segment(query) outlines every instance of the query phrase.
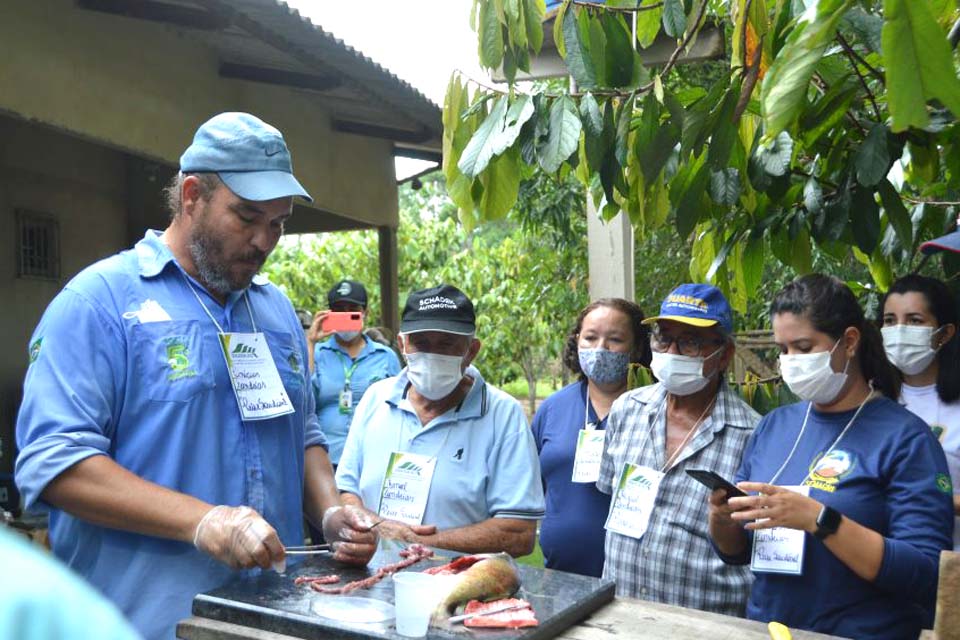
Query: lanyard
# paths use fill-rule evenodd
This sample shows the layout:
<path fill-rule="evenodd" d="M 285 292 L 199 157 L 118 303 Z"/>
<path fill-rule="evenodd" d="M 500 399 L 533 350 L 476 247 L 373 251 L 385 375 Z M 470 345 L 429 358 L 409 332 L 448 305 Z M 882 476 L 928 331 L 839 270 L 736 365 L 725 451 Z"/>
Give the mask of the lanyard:
<path fill-rule="evenodd" d="M 813 402 L 809 402 L 802 426 L 790 452 L 785 460 L 768 484 L 774 484 L 794 455 L 804 433 L 812 407 Z M 831 445 L 824 455 L 825 458 L 832 452 L 852 426 L 863 408 L 874 395 L 873 387 L 871 382 L 870 391 L 859 406 L 851 419 Z M 808 471 L 804 478 L 799 484 L 802 485 L 809 479 L 811 471 Z"/>
<path fill-rule="evenodd" d="M 680 455 L 682 454 L 693 435 L 699 433 L 701 427 L 707 415 L 711 410 L 715 404 L 716 400 L 716 395 L 705 408 L 698 419 L 690 429 L 684 438 L 674 452 L 666 462 L 660 472 L 666 472 Z M 666 447 L 666 419 L 665 421 L 665 449 Z"/>
<path fill-rule="evenodd" d="M 211 313 L 198 294 L 195 287 L 188 277 L 181 270 L 181 274 L 185 280 L 189 288 L 206 314 L 216 327 L 221 335 L 225 333 L 220 325 Z M 249 295 L 248 291 L 244 291 L 243 298 L 247 307 L 254 333 L 258 333 L 249 299 Z"/>
<path fill-rule="evenodd" d="M 340 360 L 343 367 L 345 380 L 344 386 L 349 385 L 353 374 L 357 368 L 360 362 L 359 358 L 353 362 L 352 366 L 348 368 L 344 362 L 344 354 L 338 350 L 334 349 L 335 352 Z"/>
<path fill-rule="evenodd" d="M 602 420 L 598 418 L 596 422 L 589 422 L 589 415 L 590 402 L 589 393 L 589 388 L 588 384 L 585 388 L 585 401 L 584 424 L 584 430 L 590 431 L 598 428 L 600 423 Z"/>

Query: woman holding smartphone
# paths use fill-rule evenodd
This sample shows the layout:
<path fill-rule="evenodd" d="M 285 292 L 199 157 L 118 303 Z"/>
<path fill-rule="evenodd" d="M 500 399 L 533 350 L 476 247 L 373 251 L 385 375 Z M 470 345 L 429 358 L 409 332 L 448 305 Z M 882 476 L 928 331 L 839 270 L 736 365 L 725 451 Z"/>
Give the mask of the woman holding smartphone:
<path fill-rule="evenodd" d="M 958 325 L 957 303 L 947 286 L 938 279 L 917 275 L 909 275 L 896 281 L 885 295 L 878 315 L 886 353 L 890 361 L 900 372 L 903 379 L 900 400 L 905 407 L 928 423 L 943 447 L 950 470 L 954 493 L 953 498 L 955 515 L 954 550 L 960 552 L 960 340 L 956 336 Z"/>
<path fill-rule="evenodd" d="M 630 363 L 650 364 L 649 340 L 642 311 L 636 304 L 619 298 L 602 298 L 588 305 L 580 314 L 564 345 L 563 364 L 580 379 L 548 397 L 535 414 L 532 427 L 540 458 L 546 501 L 546 515 L 541 525 L 540 542 L 548 568 L 599 577 L 603 571 L 605 534 L 604 525 L 611 498 L 596 488 L 607 416 L 613 403 L 627 388 L 627 371 Z"/>
<path fill-rule="evenodd" d="M 952 547 L 953 511 L 946 460 L 928 426 L 897 403 L 900 381 L 885 355 L 878 329 L 867 321 L 851 290 L 835 278 L 817 274 L 801 277 L 777 293 L 770 307 L 783 380 L 803 401 L 774 410 L 761 421 L 748 444 L 736 478 L 739 488 L 752 495 L 727 499 L 720 489 L 711 495 L 710 530 L 716 548 L 726 563 L 751 564 L 755 577 L 747 609 L 748 618 L 853 638 L 917 638 L 922 627 L 932 622 L 940 550 Z"/>

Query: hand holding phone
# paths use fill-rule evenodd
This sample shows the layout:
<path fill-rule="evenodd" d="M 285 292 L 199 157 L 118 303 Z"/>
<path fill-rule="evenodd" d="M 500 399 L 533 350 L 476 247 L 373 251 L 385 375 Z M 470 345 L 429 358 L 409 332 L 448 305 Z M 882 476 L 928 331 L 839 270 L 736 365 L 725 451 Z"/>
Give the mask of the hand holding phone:
<path fill-rule="evenodd" d="M 703 484 L 713 491 L 719 489 L 725 490 L 728 499 L 732 497 L 745 497 L 747 494 L 741 490 L 732 483 L 713 471 L 704 469 L 687 469 L 686 473 L 696 480 Z"/>

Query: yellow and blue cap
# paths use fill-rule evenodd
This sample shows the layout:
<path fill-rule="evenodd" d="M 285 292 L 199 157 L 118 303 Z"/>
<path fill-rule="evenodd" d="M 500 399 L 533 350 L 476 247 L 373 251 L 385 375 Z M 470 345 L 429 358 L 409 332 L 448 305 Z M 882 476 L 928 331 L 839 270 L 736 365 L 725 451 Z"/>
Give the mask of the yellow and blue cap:
<path fill-rule="evenodd" d="M 642 324 L 651 324 L 660 320 L 669 320 L 697 327 L 710 327 L 718 325 L 727 333 L 733 333 L 732 309 L 719 288 L 705 284 L 682 284 L 674 289 L 662 302 L 659 315 L 645 319 Z"/>

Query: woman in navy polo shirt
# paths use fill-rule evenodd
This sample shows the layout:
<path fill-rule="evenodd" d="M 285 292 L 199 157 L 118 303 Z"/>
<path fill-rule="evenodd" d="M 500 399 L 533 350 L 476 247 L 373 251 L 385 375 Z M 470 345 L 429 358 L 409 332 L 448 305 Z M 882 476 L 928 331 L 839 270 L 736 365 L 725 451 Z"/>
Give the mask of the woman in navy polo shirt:
<path fill-rule="evenodd" d="M 596 486 L 603 443 L 603 431 L 611 405 L 627 388 L 627 369 L 630 362 L 648 365 L 650 360 L 649 343 L 641 309 L 634 303 L 618 298 L 604 298 L 591 303 L 580 313 L 575 326 L 567 338 L 563 357 L 564 365 L 579 376 L 579 380 L 563 388 L 545 400 L 534 417 L 532 426 L 540 458 L 546 501 L 546 516 L 541 525 L 540 542 L 548 568 L 599 577 L 602 573 L 604 558 L 604 525 L 611 497 L 598 491 Z"/>

